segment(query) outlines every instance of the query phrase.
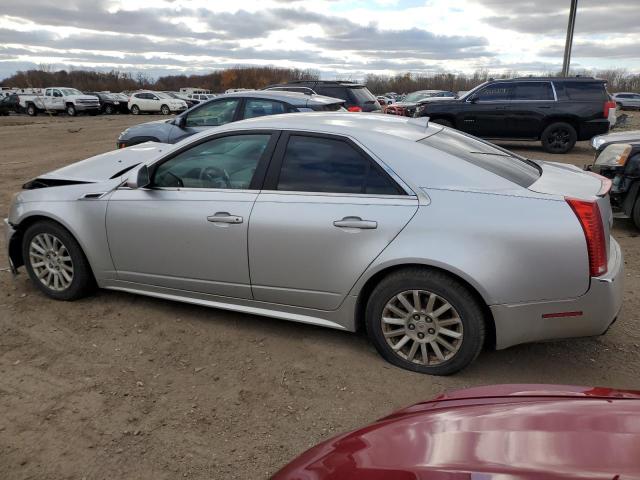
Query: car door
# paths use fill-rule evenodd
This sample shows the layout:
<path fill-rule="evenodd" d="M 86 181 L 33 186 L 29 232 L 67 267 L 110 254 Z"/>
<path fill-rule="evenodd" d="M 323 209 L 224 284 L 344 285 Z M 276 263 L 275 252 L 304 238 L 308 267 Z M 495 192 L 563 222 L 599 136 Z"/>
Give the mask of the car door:
<path fill-rule="evenodd" d="M 456 123 L 459 129 L 477 136 L 495 138 L 510 136 L 506 120 L 513 90 L 511 83 L 501 82 L 497 82 L 488 85 L 473 95 L 468 99 L 461 112 L 460 117 Z"/>
<path fill-rule="evenodd" d="M 557 104 L 551 82 L 547 81 L 524 81 L 515 83 L 511 102 L 507 110 L 507 129 L 511 137 L 531 138 L 538 137 L 542 132 L 545 121 L 553 111 L 554 108 Z"/>
<path fill-rule="evenodd" d="M 169 139 L 170 143 L 175 143 L 180 140 L 194 134 L 212 127 L 223 125 L 230 122 L 240 119 L 240 111 L 239 106 L 241 99 L 240 97 L 232 97 L 213 101 L 202 104 L 186 113 L 182 125 L 178 122 L 175 122 L 176 127 L 172 129 L 169 135 Z"/>
<path fill-rule="evenodd" d="M 369 265 L 406 225 L 418 208 L 417 197 L 406 192 L 371 156 L 347 137 L 290 132 L 282 135 L 267 175 L 264 188 L 258 197 L 251 215 L 249 238 L 249 257 L 253 296 L 256 300 L 323 310 L 334 310 L 338 308 L 356 281 Z"/>
<path fill-rule="evenodd" d="M 108 205 L 106 223 L 110 250 L 119 281 L 238 298 L 251 298 L 247 252 L 247 237 L 249 216 L 259 191 L 259 185 L 277 139 L 277 134 L 266 131 L 250 132 L 230 132 L 189 145 L 150 168 L 151 183 L 149 188 L 130 189 L 120 188 L 113 193 Z"/>

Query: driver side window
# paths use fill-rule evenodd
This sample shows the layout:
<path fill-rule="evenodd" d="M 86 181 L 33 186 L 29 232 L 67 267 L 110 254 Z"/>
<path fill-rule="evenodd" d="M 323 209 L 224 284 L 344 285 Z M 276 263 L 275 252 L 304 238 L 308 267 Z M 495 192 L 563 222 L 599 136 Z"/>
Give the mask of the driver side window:
<path fill-rule="evenodd" d="M 185 127 L 211 126 L 218 126 L 228 123 L 232 121 L 239 102 L 238 98 L 232 98 L 208 103 L 190 113 L 187 117 Z"/>
<path fill-rule="evenodd" d="M 202 143 L 183 152 L 163 163 L 156 170 L 152 182 L 154 187 L 167 187 L 237 189 L 249 189 L 257 166 L 271 138 L 271 134 L 245 134 L 221 137 Z"/>

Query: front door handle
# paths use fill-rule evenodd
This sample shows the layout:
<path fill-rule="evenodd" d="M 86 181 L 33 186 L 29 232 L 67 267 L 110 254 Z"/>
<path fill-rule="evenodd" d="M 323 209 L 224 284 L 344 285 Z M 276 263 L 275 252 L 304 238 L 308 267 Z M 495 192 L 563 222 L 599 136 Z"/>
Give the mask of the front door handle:
<path fill-rule="evenodd" d="M 219 223 L 234 224 L 239 224 L 243 223 L 243 216 L 232 215 L 227 212 L 216 212 L 214 215 L 206 217 L 209 222 Z"/>
<path fill-rule="evenodd" d="M 369 220 L 363 220 L 362 218 L 355 216 L 348 216 L 340 220 L 333 221 L 333 225 L 340 228 L 345 228 L 368 229 L 377 229 L 377 222 Z"/>

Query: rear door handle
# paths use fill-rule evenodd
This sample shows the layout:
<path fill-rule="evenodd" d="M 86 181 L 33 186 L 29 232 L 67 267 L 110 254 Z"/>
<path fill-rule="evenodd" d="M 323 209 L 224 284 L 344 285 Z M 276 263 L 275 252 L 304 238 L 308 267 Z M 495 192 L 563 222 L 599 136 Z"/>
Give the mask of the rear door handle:
<path fill-rule="evenodd" d="M 209 222 L 219 223 L 234 224 L 239 224 L 243 223 L 243 217 L 229 214 L 229 212 L 216 212 L 214 215 L 206 217 Z"/>
<path fill-rule="evenodd" d="M 345 228 L 368 229 L 377 229 L 377 222 L 369 220 L 363 220 L 362 218 L 355 216 L 348 216 L 340 220 L 333 221 L 333 225 L 340 228 Z"/>

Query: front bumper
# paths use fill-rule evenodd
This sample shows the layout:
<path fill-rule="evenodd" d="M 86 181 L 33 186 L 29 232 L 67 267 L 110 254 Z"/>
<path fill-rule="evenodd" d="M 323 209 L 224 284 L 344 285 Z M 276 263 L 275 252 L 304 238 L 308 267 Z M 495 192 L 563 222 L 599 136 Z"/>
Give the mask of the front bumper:
<path fill-rule="evenodd" d="M 13 274 L 17 274 L 17 268 L 12 257 L 12 253 L 13 249 L 12 246 L 12 242 L 16 233 L 15 229 L 13 227 L 9 222 L 8 218 L 4 218 L 5 236 L 5 241 L 7 256 L 10 268 Z"/>
<path fill-rule="evenodd" d="M 76 110 L 79 111 L 99 111 L 100 107 L 99 103 L 93 104 L 81 104 L 79 103 L 75 105 Z"/>
<path fill-rule="evenodd" d="M 496 330 L 496 349 L 502 349 L 518 344 L 539 341 L 575 337 L 594 336 L 604 334 L 617 317 L 621 308 L 623 295 L 624 262 L 622 252 L 618 243 L 611 237 L 608 271 L 604 276 L 592 278 L 589 290 L 582 297 L 557 301 L 548 301 L 520 304 L 494 305 L 490 307 L 494 318 Z"/>

